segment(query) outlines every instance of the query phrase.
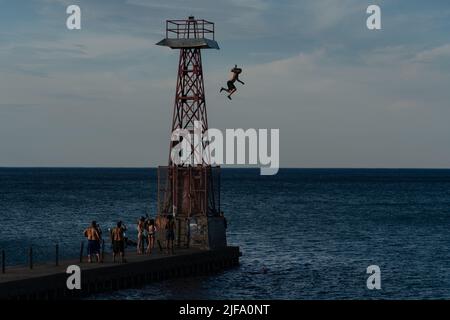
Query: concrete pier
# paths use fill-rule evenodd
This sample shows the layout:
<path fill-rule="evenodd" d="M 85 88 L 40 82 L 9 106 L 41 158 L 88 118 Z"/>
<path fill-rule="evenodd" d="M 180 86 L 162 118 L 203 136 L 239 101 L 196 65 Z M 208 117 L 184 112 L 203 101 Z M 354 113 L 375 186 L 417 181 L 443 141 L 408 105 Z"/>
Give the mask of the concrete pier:
<path fill-rule="evenodd" d="M 239 247 L 227 247 L 213 250 L 185 249 L 177 249 L 174 254 L 166 254 L 155 251 L 150 255 L 138 255 L 134 252 L 126 252 L 127 263 L 113 263 L 111 254 L 105 254 L 105 261 L 101 263 L 81 263 L 77 260 L 60 261 L 58 267 L 54 264 L 36 265 L 31 269 L 23 267 L 14 267 L 6 268 L 6 274 L 0 274 L 0 299 L 17 299 L 24 300 L 47 299 L 67 299 L 85 297 L 93 293 L 105 292 L 141 286 L 145 284 L 171 278 L 192 276 L 212 273 L 239 265 Z M 68 265 L 78 265 L 81 269 L 81 290 L 68 290 L 66 283 L 69 276 L 66 272 Z"/>

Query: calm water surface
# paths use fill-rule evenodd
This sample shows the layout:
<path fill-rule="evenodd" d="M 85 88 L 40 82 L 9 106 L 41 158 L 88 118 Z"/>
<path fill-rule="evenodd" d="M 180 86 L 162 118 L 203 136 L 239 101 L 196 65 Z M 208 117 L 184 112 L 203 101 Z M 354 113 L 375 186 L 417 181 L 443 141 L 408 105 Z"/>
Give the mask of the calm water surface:
<path fill-rule="evenodd" d="M 222 208 L 229 222 L 228 239 L 230 244 L 239 245 L 243 254 L 240 267 L 211 276 L 172 280 L 147 286 L 143 288 L 98 295 L 92 298 L 102 299 L 293 299 L 450 298 L 450 170 L 317 170 L 283 169 L 275 176 L 259 176 L 259 170 L 247 169 L 224 169 L 222 175 Z M 27 247 L 33 245 L 37 261 L 53 260 L 54 243 L 59 243 L 63 257 L 75 257 L 78 253 L 83 230 L 92 219 L 98 220 L 104 230 L 111 226 L 120 218 L 131 226 L 139 216 L 146 214 L 154 215 L 156 208 L 156 169 L 0 169 L 0 211 L 1 219 L 0 247 L 5 249 L 9 264 L 25 264 Z M 382 291 L 369 291 L 366 287 L 366 268 L 373 264 L 379 265 L 382 273 Z M 260 272 L 264 266 L 268 273 Z"/>

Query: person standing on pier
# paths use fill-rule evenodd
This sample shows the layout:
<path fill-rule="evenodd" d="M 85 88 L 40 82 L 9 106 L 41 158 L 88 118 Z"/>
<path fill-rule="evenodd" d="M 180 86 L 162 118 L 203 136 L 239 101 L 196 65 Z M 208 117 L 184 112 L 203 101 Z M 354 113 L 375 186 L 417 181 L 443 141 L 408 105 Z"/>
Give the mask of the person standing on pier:
<path fill-rule="evenodd" d="M 94 255 L 96 256 L 97 262 L 100 262 L 100 235 L 98 230 L 96 221 L 92 221 L 91 226 L 87 228 L 84 232 L 84 236 L 88 238 L 88 262 L 91 263 L 92 261 L 91 257 Z"/>
<path fill-rule="evenodd" d="M 172 215 L 168 215 L 167 217 L 167 221 L 165 226 L 166 234 L 166 244 L 167 252 L 170 253 L 174 254 L 174 248 L 175 228 L 175 222 Z"/>
<path fill-rule="evenodd" d="M 147 229 L 148 243 L 146 253 L 150 255 L 154 247 L 155 237 L 156 229 L 155 225 L 155 221 L 153 219 L 149 219 L 147 225 Z"/>
<path fill-rule="evenodd" d="M 97 241 L 97 247 L 99 254 L 101 251 L 102 247 L 101 247 L 103 239 L 102 236 L 102 230 L 99 224 L 97 222 L 96 224 L 96 229 L 98 233 L 99 237 L 99 239 Z M 103 257 L 101 254 L 101 263 L 103 258 Z"/>
<path fill-rule="evenodd" d="M 124 257 L 124 243 L 125 239 L 124 232 L 127 228 L 122 224 L 122 220 L 117 223 L 117 227 L 113 228 L 111 232 L 111 236 L 113 245 L 113 262 L 117 261 L 116 260 L 116 256 L 119 254 L 122 263 L 126 261 Z"/>
<path fill-rule="evenodd" d="M 102 240 L 102 230 L 99 224 L 97 223 L 96 222 L 96 227 L 95 227 L 99 235 L 100 240 Z"/>
<path fill-rule="evenodd" d="M 137 240 L 137 254 L 143 254 L 144 249 L 145 233 L 146 233 L 145 228 L 145 219 L 146 218 L 142 217 L 138 220 L 137 227 L 137 233 L 138 231 Z"/>

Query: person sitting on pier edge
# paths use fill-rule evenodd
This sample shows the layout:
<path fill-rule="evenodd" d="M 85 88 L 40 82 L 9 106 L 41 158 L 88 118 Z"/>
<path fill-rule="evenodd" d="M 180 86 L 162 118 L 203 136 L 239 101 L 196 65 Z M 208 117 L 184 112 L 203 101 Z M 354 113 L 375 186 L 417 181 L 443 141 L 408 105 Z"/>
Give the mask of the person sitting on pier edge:
<path fill-rule="evenodd" d="M 148 243 L 146 252 L 147 254 L 151 254 L 154 247 L 155 237 L 156 229 L 155 225 L 155 221 L 153 219 L 149 219 L 147 225 L 147 231 Z"/>
<path fill-rule="evenodd" d="M 100 262 L 100 235 L 98 231 L 96 221 L 92 221 L 91 226 L 87 228 L 84 232 L 84 236 L 88 238 L 88 245 L 87 249 L 88 253 L 88 262 L 91 263 L 92 261 L 91 256 L 94 255 L 96 256 L 97 262 Z"/>
<path fill-rule="evenodd" d="M 146 233 L 145 228 L 145 219 L 146 218 L 142 217 L 138 220 L 137 225 L 137 233 L 138 231 L 137 240 L 137 254 L 143 254 L 144 249 L 145 233 Z"/>
<path fill-rule="evenodd" d="M 168 215 L 167 217 L 167 221 L 165 226 L 166 234 L 166 244 L 167 252 L 170 253 L 174 254 L 174 248 L 175 228 L 175 222 L 172 215 Z"/>
<path fill-rule="evenodd" d="M 126 261 L 124 257 L 124 243 L 125 239 L 124 232 L 126 229 L 121 220 L 117 222 L 117 227 L 113 228 L 111 232 L 111 236 L 113 245 L 113 262 L 117 261 L 116 260 L 116 256 L 119 254 L 122 263 Z"/>

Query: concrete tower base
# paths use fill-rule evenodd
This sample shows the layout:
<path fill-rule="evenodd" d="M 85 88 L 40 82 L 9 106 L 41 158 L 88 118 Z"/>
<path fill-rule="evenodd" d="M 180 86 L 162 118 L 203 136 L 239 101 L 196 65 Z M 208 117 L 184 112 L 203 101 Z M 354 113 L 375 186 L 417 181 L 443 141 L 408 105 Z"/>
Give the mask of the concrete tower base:
<path fill-rule="evenodd" d="M 212 250 L 227 247 L 226 234 L 226 221 L 224 217 L 210 216 L 186 217 L 176 216 L 175 219 L 176 224 L 174 245 L 179 248 L 197 248 L 205 250 Z M 163 216 L 158 216 L 156 220 L 157 226 L 157 234 L 156 238 L 164 248 L 165 245 L 166 237 L 166 232 L 165 227 L 167 218 Z"/>

